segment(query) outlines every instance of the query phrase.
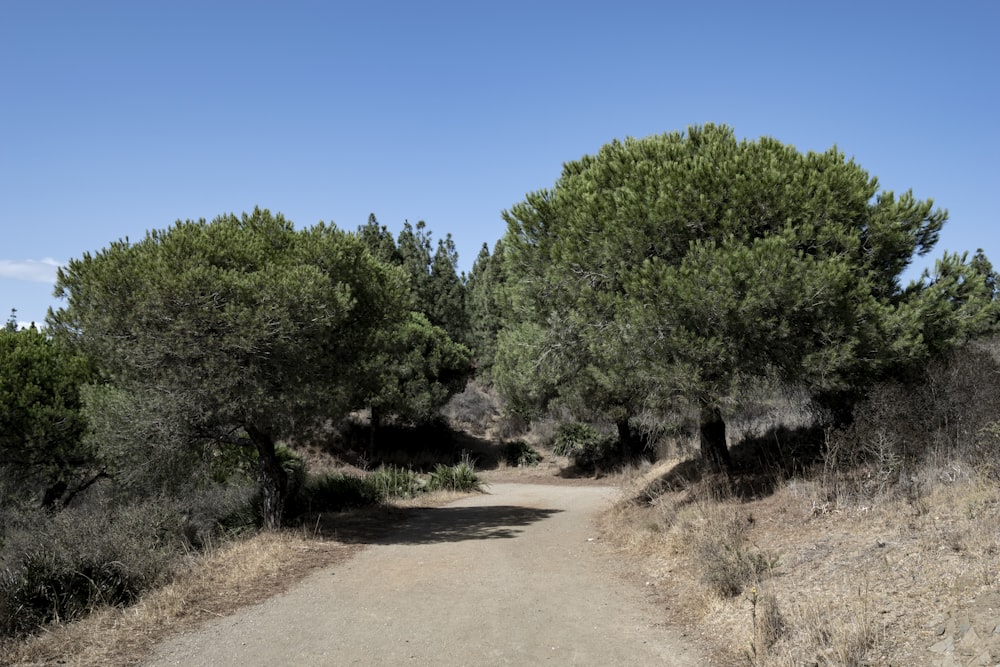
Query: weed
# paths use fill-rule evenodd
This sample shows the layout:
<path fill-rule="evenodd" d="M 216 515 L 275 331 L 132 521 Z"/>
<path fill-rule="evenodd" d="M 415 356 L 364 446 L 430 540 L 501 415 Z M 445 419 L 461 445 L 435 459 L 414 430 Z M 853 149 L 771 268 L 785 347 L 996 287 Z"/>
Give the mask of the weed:
<path fill-rule="evenodd" d="M 746 654 L 751 664 L 758 665 L 765 652 L 772 647 L 785 630 L 785 621 L 778 607 L 776 596 L 772 590 L 754 585 L 748 593 L 746 597 L 751 606 L 751 614 L 753 637 L 750 647 Z"/>

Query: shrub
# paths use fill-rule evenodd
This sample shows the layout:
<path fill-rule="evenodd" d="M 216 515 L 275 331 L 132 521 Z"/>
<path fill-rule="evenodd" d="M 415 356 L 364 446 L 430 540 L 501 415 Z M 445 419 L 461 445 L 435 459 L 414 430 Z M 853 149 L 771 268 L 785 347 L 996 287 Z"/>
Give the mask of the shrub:
<path fill-rule="evenodd" d="M 452 396 L 442 409 L 442 413 L 450 424 L 461 426 L 465 425 L 483 433 L 499 415 L 499 401 L 495 395 L 482 387 L 477 382 L 473 381 L 468 383 L 463 391 Z"/>
<path fill-rule="evenodd" d="M 704 533 L 698 535 L 695 546 L 698 559 L 702 569 L 702 580 L 709 588 L 722 597 L 733 597 L 742 593 L 747 586 L 755 583 L 770 575 L 779 564 L 779 558 L 770 552 L 751 549 L 747 543 L 746 533 L 750 524 L 749 517 L 738 511 L 728 517 L 710 517 Z"/>
<path fill-rule="evenodd" d="M 522 440 L 516 440 L 503 443 L 500 448 L 500 457 L 507 465 L 521 467 L 537 466 L 542 458 L 539 453 Z"/>
<path fill-rule="evenodd" d="M 577 467 L 584 468 L 592 468 L 596 466 L 605 465 L 613 461 L 617 453 L 617 440 L 615 436 L 603 434 L 595 428 L 587 424 L 577 422 L 563 423 L 558 427 L 552 443 L 552 447 L 556 454 L 570 458 Z"/>
<path fill-rule="evenodd" d="M 431 474 L 427 487 L 428 490 L 446 490 L 462 492 L 480 490 L 481 483 L 474 470 L 474 463 L 466 456 L 461 462 L 452 466 L 446 466 L 439 463 Z"/>
<path fill-rule="evenodd" d="M 178 562 L 181 555 L 185 520 L 182 515 L 162 505 L 146 503 L 134 507 L 109 510 L 102 508 L 68 509 L 30 527 L 22 526 L 8 532 L 2 558 L 4 566 L 0 571 L 0 632 L 8 636 L 25 634 L 53 620 L 70 620 L 82 616 L 98 605 L 126 605 L 135 601 L 142 592 L 164 581 Z"/>
<path fill-rule="evenodd" d="M 381 499 L 380 493 L 373 479 L 339 473 L 331 473 L 322 475 L 308 477 L 296 500 L 295 515 L 310 512 L 337 511 L 377 504 Z"/>
<path fill-rule="evenodd" d="M 368 481 L 376 491 L 380 499 L 399 498 L 411 498 L 423 489 L 424 483 L 413 470 L 392 465 L 382 465 L 368 476 Z"/>
<path fill-rule="evenodd" d="M 864 497 L 903 490 L 912 482 L 918 464 L 928 460 L 940 463 L 959 460 L 978 468 L 988 475 L 995 474 L 996 415 L 1000 413 L 1000 364 L 994 351 L 996 342 L 974 342 L 930 364 L 913 383 L 889 382 L 875 387 L 855 409 L 851 427 L 830 434 L 825 460 L 828 490 L 839 495 L 848 488 Z"/>

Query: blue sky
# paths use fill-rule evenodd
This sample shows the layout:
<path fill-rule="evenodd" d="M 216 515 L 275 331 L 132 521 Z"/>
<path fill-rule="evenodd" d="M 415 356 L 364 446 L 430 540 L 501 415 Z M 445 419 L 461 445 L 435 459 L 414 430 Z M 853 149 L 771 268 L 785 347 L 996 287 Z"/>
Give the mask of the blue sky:
<path fill-rule="evenodd" d="M 983 249 L 1000 266 L 999 220 L 1000 2 L 761 2 L 418 2 L 100 1 L 2 0 L 0 10 L 0 318 L 16 307 L 22 320 L 42 320 L 50 304 L 54 266 L 126 236 L 135 239 L 175 221 L 267 207 L 305 227 L 322 220 L 353 230 L 372 213 L 396 232 L 405 220 L 425 220 L 437 238 L 451 232 L 467 270 L 483 242 L 494 243 L 505 231 L 500 214 L 528 192 L 553 185 L 564 162 L 595 152 L 611 139 L 644 136 L 711 122 L 728 124 L 742 137 L 772 136 L 805 151 L 840 147 L 892 191 L 908 190 L 949 210 L 951 216 L 935 252 Z"/>

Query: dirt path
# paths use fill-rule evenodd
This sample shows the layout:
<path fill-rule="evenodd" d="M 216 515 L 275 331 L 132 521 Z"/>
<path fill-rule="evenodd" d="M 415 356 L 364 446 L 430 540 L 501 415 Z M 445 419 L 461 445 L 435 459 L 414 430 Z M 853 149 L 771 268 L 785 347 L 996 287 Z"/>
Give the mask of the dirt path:
<path fill-rule="evenodd" d="M 593 535 L 592 515 L 614 497 L 614 490 L 605 487 L 526 484 L 494 484 L 486 494 L 466 498 L 445 507 L 421 511 L 413 520 L 336 568 L 318 571 L 287 593 L 159 645 L 148 665 L 390 665 L 413 664 L 456 665 L 690 665 L 703 664 L 695 648 L 658 623 L 663 620 L 636 587 L 622 583 L 614 574 L 608 551 Z"/>

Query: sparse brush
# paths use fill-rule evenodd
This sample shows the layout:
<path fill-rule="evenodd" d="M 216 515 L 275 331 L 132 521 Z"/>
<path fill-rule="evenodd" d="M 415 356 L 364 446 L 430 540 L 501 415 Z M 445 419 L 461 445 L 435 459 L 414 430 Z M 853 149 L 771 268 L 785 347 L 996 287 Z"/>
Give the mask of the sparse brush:
<path fill-rule="evenodd" d="M 750 521 L 749 517 L 740 512 L 734 512 L 730 517 L 714 521 L 709 519 L 702 532 L 695 540 L 695 548 L 702 570 L 702 581 L 721 597 L 733 597 L 743 592 L 748 585 L 767 577 L 780 565 L 780 559 L 776 555 L 766 551 L 756 550 L 749 547 L 746 536 Z"/>
<path fill-rule="evenodd" d="M 503 443 L 500 448 L 500 457 L 508 466 L 525 467 L 537 466 L 542 459 L 540 454 L 523 440 L 516 440 Z"/>
<path fill-rule="evenodd" d="M 784 632 L 786 626 L 786 622 L 779 609 L 776 596 L 771 589 L 762 585 L 758 585 L 751 588 L 746 597 L 751 606 L 751 617 L 753 629 L 753 640 L 747 653 L 747 657 L 753 665 L 757 665 L 770 648 L 774 645 Z"/>
<path fill-rule="evenodd" d="M 858 592 L 858 599 L 846 609 L 839 609 L 839 614 L 835 616 L 832 610 L 825 608 L 811 607 L 799 614 L 799 621 L 811 640 L 810 651 L 812 664 L 824 667 L 864 667 L 871 664 L 870 656 L 879 639 L 879 627 L 874 614 L 869 607 L 867 591 L 862 587 Z"/>

